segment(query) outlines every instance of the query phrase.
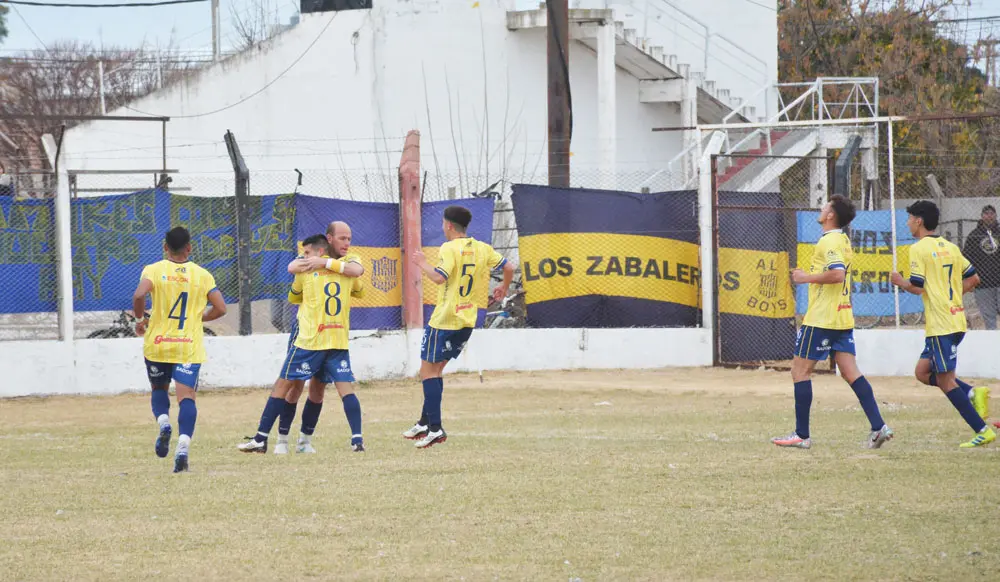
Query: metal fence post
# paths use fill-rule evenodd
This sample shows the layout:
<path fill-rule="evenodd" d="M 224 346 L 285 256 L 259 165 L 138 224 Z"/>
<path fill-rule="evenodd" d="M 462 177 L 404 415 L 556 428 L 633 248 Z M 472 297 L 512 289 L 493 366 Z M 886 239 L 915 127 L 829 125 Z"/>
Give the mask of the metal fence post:
<path fill-rule="evenodd" d="M 240 152 L 235 136 L 232 132 L 227 130 L 224 137 L 228 152 L 234 168 L 237 230 L 237 255 L 239 318 L 239 335 L 252 335 L 252 316 L 250 266 L 250 239 L 249 172 L 244 159 Z"/>

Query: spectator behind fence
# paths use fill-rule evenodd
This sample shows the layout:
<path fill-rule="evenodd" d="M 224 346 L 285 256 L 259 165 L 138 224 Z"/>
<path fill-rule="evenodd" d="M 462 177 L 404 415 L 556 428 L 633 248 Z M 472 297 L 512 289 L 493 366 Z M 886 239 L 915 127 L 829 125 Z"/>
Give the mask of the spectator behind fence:
<path fill-rule="evenodd" d="M 983 208 L 979 224 L 967 237 L 963 253 L 970 261 L 982 279 L 982 283 L 975 289 L 975 300 L 983 319 L 985 329 L 996 329 L 998 309 L 1000 309 L 1000 252 L 1000 226 L 997 222 L 996 210 L 991 204 Z"/>
<path fill-rule="evenodd" d="M 12 180 L 12 176 L 6 173 L 4 166 L 0 163 L 0 196 L 13 196 L 14 192 Z"/>

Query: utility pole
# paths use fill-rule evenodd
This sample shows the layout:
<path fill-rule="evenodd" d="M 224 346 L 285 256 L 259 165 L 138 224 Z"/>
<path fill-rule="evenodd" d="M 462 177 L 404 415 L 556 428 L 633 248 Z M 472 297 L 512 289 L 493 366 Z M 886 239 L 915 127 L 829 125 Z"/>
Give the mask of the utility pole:
<path fill-rule="evenodd" d="M 220 41 L 219 36 L 220 31 L 219 16 L 219 10 L 220 4 L 219 0 L 211 0 L 211 16 L 212 38 L 212 48 L 213 62 L 218 62 L 220 59 Z"/>
<path fill-rule="evenodd" d="M 99 109 L 100 115 L 106 115 L 105 89 L 104 86 L 104 73 L 103 60 L 98 60 L 98 75 L 99 97 Z"/>
<path fill-rule="evenodd" d="M 570 187 L 570 156 L 571 118 L 569 90 L 569 60 L 568 29 L 569 19 L 568 0 L 547 0 L 547 32 L 548 126 L 548 163 L 549 185 L 556 187 Z"/>

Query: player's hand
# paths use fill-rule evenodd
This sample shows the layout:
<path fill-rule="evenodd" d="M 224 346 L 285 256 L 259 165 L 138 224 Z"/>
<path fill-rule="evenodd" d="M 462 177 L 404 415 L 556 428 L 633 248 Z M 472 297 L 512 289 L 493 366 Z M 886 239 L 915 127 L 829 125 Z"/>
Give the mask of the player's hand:
<path fill-rule="evenodd" d="M 308 258 L 301 259 L 306 271 L 313 271 L 325 269 L 328 259 L 320 257 L 310 257 Z"/>
<path fill-rule="evenodd" d="M 792 281 L 797 284 L 807 283 L 808 274 L 801 269 L 797 268 L 791 272 Z"/>
<path fill-rule="evenodd" d="M 145 333 L 148 324 L 148 320 L 144 318 L 137 321 L 135 330 L 137 337 L 143 337 Z"/>
<path fill-rule="evenodd" d="M 890 280 L 892 284 L 898 287 L 903 286 L 905 280 L 903 276 L 898 272 L 893 271 L 890 275 Z"/>
<path fill-rule="evenodd" d="M 415 249 L 411 256 L 413 261 L 419 265 L 423 265 L 426 261 L 426 257 L 424 253 L 421 249 Z"/>
<path fill-rule="evenodd" d="M 502 285 L 496 287 L 493 291 L 492 295 L 494 302 L 501 303 L 505 299 L 508 291 L 508 288 Z"/>

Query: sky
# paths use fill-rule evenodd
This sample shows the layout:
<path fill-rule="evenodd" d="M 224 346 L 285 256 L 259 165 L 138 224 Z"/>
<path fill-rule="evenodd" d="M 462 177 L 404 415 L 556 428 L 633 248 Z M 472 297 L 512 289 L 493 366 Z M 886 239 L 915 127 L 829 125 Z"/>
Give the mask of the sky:
<path fill-rule="evenodd" d="M 101 45 L 124 45 L 128 47 L 138 47 L 145 43 L 154 46 L 164 47 L 171 43 L 193 54 L 211 53 L 211 18 L 209 1 L 194 4 L 144 8 L 89 9 L 69 8 L 53 8 L 7 5 L 12 9 L 8 16 L 9 36 L 0 48 L 0 55 L 7 55 L 25 49 L 40 49 L 58 40 L 73 38 Z M 220 0 L 220 13 L 222 24 L 223 50 L 233 45 L 233 11 L 245 15 L 261 2 L 278 22 L 285 23 L 298 11 L 298 0 Z M 957 17 L 978 17 L 1000 15 L 1000 0 L 972 0 L 969 6 L 957 9 Z M 520 10 L 537 6 L 537 0 L 517 0 Z M 133 0 L 89 0 L 101 2 L 127 2 Z M 1000 36 L 1000 23 L 992 23 L 995 32 Z M 672 0 L 678 5 L 699 0 Z M 978 34 L 978 28 L 971 26 L 968 35 Z M 59 0 L 70 3 L 88 0 Z M 963 5 L 969 0 L 960 0 Z"/>

